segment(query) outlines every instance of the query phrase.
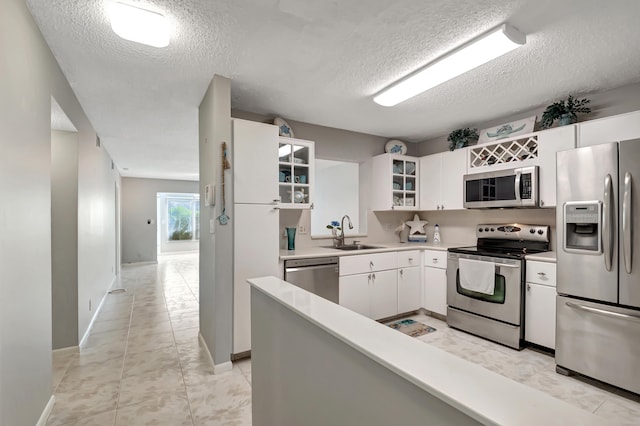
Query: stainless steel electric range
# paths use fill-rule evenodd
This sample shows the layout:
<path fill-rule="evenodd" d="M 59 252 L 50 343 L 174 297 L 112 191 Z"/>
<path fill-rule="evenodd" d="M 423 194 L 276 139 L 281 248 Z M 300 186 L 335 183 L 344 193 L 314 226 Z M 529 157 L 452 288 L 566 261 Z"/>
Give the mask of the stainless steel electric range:
<path fill-rule="evenodd" d="M 515 224 L 485 224 L 476 226 L 477 245 L 473 247 L 450 248 L 448 252 L 447 273 L 447 322 L 450 326 L 517 349 L 521 350 L 524 336 L 524 303 L 525 255 L 547 251 L 550 249 L 550 230 L 548 226 Z"/>

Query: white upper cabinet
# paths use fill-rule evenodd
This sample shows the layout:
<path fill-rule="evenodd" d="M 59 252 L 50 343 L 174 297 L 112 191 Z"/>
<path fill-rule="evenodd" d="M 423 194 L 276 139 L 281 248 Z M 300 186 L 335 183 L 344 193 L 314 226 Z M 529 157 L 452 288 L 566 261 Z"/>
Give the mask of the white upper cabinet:
<path fill-rule="evenodd" d="M 537 164 L 539 167 L 539 189 L 540 207 L 556 207 L 556 153 L 562 151 L 575 148 L 576 142 L 576 125 L 567 125 L 540 132 L 538 135 L 538 153 Z"/>
<path fill-rule="evenodd" d="M 372 158 L 372 211 L 399 210 L 420 210 L 418 195 L 420 179 L 419 176 L 419 162 L 418 158 L 408 156 L 392 154 L 382 154 Z"/>
<path fill-rule="evenodd" d="M 627 140 L 640 138 L 640 111 L 636 111 L 628 113 L 604 118 L 585 122 L 578 124 L 578 146 L 581 147 L 594 145 L 611 142 Z"/>
<path fill-rule="evenodd" d="M 463 208 L 463 176 L 466 172 L 466 166 L 467 156 L 466 149 L 461 149 L 450 152 L 445 152 L 431 155 L 420 158 L 420 210 L 451 210 Z"/>
<path fill-rule="evenodd" d="M 277 178 L 278 174 L 278 126 L 238 119 L 233 119 L 232 123 L 233 139 L 233 167 L 234 203 L 262 204 L 277 203 L 279 194 Z M 222 161 L 222 152 L 220 156 L 216 156 L 216 161 Z"/>
<path fill-rule="evenodd" d="M 291 138 L 284 137 L 280 137 L 278 147 L 278 180 L 280 208 L 307 209 L 312 208 L 313 202 L 313 193 L 315 174 L 315 159 L 314 142 Z"/>

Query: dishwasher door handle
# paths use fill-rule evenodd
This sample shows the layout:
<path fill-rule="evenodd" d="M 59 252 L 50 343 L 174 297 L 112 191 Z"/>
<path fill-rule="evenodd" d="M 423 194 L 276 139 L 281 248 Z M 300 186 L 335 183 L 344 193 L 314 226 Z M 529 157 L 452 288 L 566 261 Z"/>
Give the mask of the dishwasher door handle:
<path fill-rule="evenodd" d="M 307 271 L 321 269 L 329 269 L 334 268 L 335 271 L 338 272 L 338 268 L 337 265 L 333 264 L 324 264 L 326 265 L 308 266 L 291 268 L 287 268 L 285 269 L 285 273 L 302 271 Z"/>

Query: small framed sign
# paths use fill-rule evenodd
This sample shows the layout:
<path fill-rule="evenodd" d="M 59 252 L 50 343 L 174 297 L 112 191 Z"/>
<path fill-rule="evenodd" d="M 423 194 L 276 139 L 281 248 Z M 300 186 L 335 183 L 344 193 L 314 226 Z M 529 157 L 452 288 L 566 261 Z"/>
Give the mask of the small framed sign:
<path fill-rule="evenodd" d="M 479 134 L 478 144 L 499 140 L 533 132 L 535 124 L 536 116 L 532 116 L 525 119 L 519 120 L 482 130 Z"/>

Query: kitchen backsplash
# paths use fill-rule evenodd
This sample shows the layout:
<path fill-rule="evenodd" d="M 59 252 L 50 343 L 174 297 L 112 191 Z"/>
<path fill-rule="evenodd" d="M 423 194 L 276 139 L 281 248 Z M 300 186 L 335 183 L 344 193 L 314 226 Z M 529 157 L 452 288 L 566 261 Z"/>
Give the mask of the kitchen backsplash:
<path fill-rule="evenodd" d="M 453 243 L 463 245 L 474 245 L 476 241 L 475 230 L 477 224 L 484 223 L 517 223 L 541 225 L 547 225 L 551 227 L 551 247 L 555 251 L 555 209 L 492 209 L 490 210 L 459 210 L 419 212 L 420 218 L 429 222 L 426 228 L 429 243 L 433 238 L 433 232 L 435 223 L 439 225 L 441 240 L 446 243 Z M 367 214 L 367 236 L 356 237 L 347 230 L 346 235 L 347 244 L 355 239 L 365 243 L 395 242 L 399 241 L 399 235 L 394 231 L 400 224 L 413 218 L 414 212 L 369 212 Z M 287 227 L 298 227 L 302 225 L 305 229 L 310 230 L 310 210 L 280 210 L 280 249 L 286 248 L 286 238 L 283 231 Z M 310 235 L 297 232 L 296 239 L 296 247 L 300 248 L 322 246 L 331 246 L 331 239 L 312 239 Z"/>

